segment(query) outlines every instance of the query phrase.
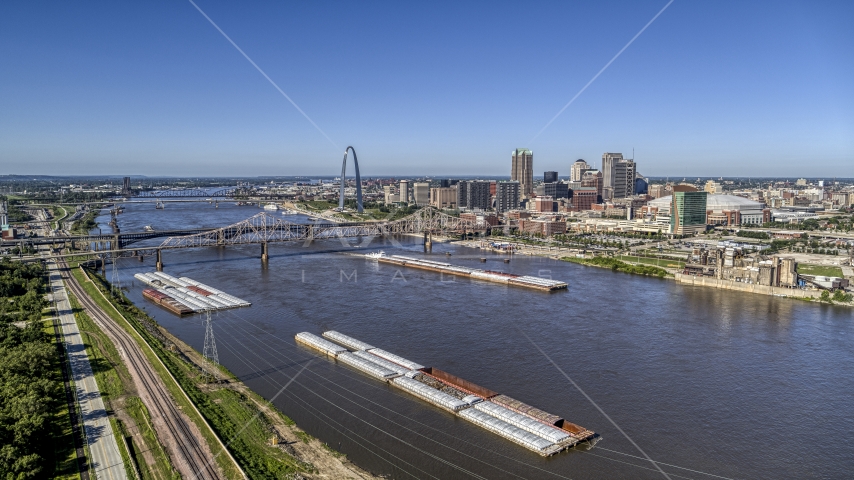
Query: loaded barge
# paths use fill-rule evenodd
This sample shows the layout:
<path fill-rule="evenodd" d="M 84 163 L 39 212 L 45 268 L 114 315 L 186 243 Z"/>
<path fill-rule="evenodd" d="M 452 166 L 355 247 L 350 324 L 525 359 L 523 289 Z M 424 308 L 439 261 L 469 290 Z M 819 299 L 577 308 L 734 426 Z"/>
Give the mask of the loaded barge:
<path fill-rule="evenodd" d="M 177 315 L 181 316 L 199 312 L 221 310 L 252 305 L 250 303 L 187 277 L 178 278 L 161 272 L 153 272 L 151 273 L 138 273 L 133 276 L 153 288 L 143 290 L 143 296 Z"/>
<path fill-rule="evenodd" d="M 548 291 L 567 290 L 567 283 L 560 281 L 531 276 L 513 274 L 502 272 L 470 268 L 447 263 L 396 255 L 387 256 L 374 254 L 375 255 L 366 255 L 369 259 L 384 263 L 410 267 L 463 277 L 499 283 Z"/>
<path fill-rule="evenodd" d="M 544 456 L 549 456 L 584 442 L 592 442 L 599 438 L 597 434 L 564 419 L 436 368 L 424 366 L 336 331 L 325 331 L 321 337 L 307 332 L 298 333 L 295 337 L 296 342 L 318 351 L 370 376 L 399 388 L 431 404 L 469 421 L 493 433 Z"/>

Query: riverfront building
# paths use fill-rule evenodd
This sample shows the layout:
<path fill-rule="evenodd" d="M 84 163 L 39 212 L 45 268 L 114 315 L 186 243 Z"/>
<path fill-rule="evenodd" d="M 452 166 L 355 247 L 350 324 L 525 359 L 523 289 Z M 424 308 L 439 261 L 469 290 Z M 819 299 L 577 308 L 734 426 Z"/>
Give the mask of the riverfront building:
<path fill-rule="evenodd" d="M 708 193 L 704 191 L 698 191 L 694 187 L 679 185 L 674 188 L 671 205 L 670 233 L 676 235 L 694 235 L 706 231 L 706 202 Z"/>
<path fill-rule="evenodd" d="M 490 185 L 490 181 L 462 181 L 457 184 L 457 207 L 460 208 L 485 210 L 491 207 Z"/>
<path fill-rule="evenodd" d="M 448 208 L 452 209 L 457 208 L 457 186 L 452 187 L 446 187 L 430 188 L 430 204 L 437 208 L 443 209 Z"/>
<path fill-rule="evenodd" d="M 742 197 L 731 195 L 708 194 L 706 201 L 706 224 L 711 225 L 725 225 L 729 226 L 752 225 L 760 225 L 772 221 L 772 211 L 762 203 Z M 657 217 L 671 216 L 672 196 L 668 195 L 648 202 L 644 212 Z M 684 186 L 675 186 L 674 188 L 681 188 Z"/>

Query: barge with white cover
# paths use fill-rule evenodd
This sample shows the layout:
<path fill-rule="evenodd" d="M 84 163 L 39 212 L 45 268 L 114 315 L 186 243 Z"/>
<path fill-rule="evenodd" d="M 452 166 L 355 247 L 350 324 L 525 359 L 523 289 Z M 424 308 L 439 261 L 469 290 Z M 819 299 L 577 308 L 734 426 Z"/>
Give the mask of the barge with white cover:
<path fill-rule="evenodd" d="M 250 306 L 251 303 L 186 277 L 177 278 L 162 272 L 155 272 L 148 273 L 136 273 L 134 277 L 153 288 L 143 290 L 143 296 L 148 299 L 179 315 Z"/>
<path fill-rule="evenodd" d="M 556 415 L 545 412 L 529 405 L 436 368 L 424 366 L 339 332 L 330 330 L 322 333 L 322 337 L 306 332 L 299 333 L 294 337 L 298 343 L 316 350 L 376 379 L 384 381 L 425 401 L 543 456 L 552 455 L 583 442 L 594 443 L 599 437 L 594 432 L 574 424 Z"/>
<path fill-rule="evenodd" d="M 431 271 L 479 280 L 547 291 L 567 290 L 568 286 L 566 282 L 533 276 L 512 274 L 503 272 L 471 268 L 448 263 L 397 255 L 387 256 L 383 254 L 367 254 L 366 258 L 379 262 Z"/>

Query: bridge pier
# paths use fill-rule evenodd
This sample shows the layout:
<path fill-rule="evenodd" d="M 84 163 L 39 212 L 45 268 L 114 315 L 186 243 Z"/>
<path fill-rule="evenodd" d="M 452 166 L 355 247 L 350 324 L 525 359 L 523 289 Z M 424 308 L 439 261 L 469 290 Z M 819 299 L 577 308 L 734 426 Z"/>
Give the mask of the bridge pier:
<path fill-rule="evenodd" d="M 106 277 L 106 257 L 107 256 L 103 255 L 101 257 L 100 255 L 101 270 L 102 276 Z"/>
<path fill-rule="evenodd" d="M 423 234 L 423 243 L 425 252 L 431 252 L 432 250 L 432 232 L 425 231 Z"/>
<path fill-rule="evenodd" d="M 163 271 L 162 255 L 161 250 L 162 249 L 157 249 L 156 252 L 156 270 L 159 271 Z"/>
<path fill-rule="evenodd" d="M 264 262 L 268 261 L 269 257 L 268 252 L 268 243 L 266 242 L 262 242 L 261 245 L 261 258 L 263 262 Z"/>

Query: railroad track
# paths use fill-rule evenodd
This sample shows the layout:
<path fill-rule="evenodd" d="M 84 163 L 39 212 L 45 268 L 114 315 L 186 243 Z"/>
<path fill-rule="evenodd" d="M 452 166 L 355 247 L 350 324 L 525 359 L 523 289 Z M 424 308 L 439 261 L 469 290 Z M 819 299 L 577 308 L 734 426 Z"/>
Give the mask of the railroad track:
<path fill-rule="evenodd" d="M 179 409 L 134 340 L 105 313 L 85 292 L 69 272 L 67 263 L 63 262 L 59 263 L 61 274 L 65 283 L 81 304 L 88 315 L 102 328 L 121 350 L 130 370 L 136 372 L 141 384 L 137 387 L 146 392 L 150 401 L 146 404 L 154 422 L 159 416 L 166 428 L 166 432 L 157 432 L 159 437 L 163 435 L 169 437 L 165 443 L 172 445 L 173 460 L 177 462 L 176 466 L 186 478 L 201 479 L 219 479 L 223 478 L 218 471 L 214 460 L 205 450 L 196 437 Z"/>

